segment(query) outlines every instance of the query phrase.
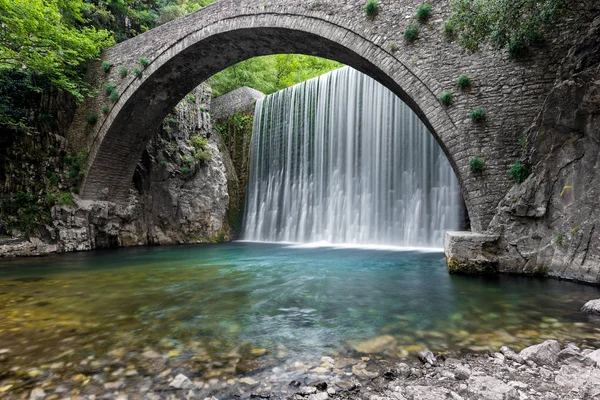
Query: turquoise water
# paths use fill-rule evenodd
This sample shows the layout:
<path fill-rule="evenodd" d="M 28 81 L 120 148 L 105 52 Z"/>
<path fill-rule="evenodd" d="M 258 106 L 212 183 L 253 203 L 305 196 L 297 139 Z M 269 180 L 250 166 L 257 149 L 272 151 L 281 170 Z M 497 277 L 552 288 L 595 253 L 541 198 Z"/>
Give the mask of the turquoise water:
<path fill-rule="evenodd" d="M 9 349 L 11 357 L 0 356 L 0 369 L 6 371 L 17 365 L 23 369 L 40 367 L 45 363 L 117 356 L 127 354 L 134 358 L 145 350 L 152 349 L 168 358 L 182 362 L 193 359 L 207 375 L 235 375 L 268 365 L 320 357 L 371 351 L 395 358 L 409 357 L 423 347 L 444 353 L 496 350 L 505 344 L 518 348 L 540 342 L 545 336 L 592 346 L 600 346 L 600 324 L 577 311 L 586 300 L 600 297 L 599 288 L 555 280 L 508 276 L 492 277 L 468 277 L 447 275 L 442 252 L 432 252 L 318 248 L 304 248 L 285 245 L 249 243 L 123 249 L 0 261 L 0 349 Z M 220 368 L 215 360 L 227 359 L 233 352 L 241 358 L 236 368 L 214 372 Z M 386 346 L 365 350 L 364 342 L 374 339 Z"/>

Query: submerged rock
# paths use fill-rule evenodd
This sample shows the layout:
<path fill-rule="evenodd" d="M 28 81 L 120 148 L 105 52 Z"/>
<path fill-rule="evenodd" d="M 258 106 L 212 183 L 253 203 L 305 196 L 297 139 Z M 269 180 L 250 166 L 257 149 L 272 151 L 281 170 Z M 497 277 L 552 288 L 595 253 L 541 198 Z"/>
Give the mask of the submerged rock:
<path fill-rule="evenodd" d="M 581 311 L 588 314 L 599 315 L 600 315 L 600 299 L 594 299 L 596 300 L 591 300 L 586 303 L 582 308 Z"/>
<path fill-rule="evenodd" d="M 383 336 L 378 336 L 363 342 L 357 343 L 351 343 L 352 348 L 356 351 L 362 353 L 379 353 L 384 351 L 390 348 L 395 346 L 397 343 L 396 339 L 390 335 L 381 335 Z"/>
<path fill-rule="evenodd" d="M 186 376 L 182 374 L 178 374 L 169 384 L 169 386 L 174 388 L 177 389 L 190 389 L 194 387 L 194 386 L 190 379 Z"/>
<path fill-rule="evenodd" d="M 558 355 L 561 350 L 560 344 L 555 340 L 547 340 L 543 342 L 543 343 L 525 348 L 518 354 L 527 361 L 531 360 L 540 365 L 552 365 L 556 363 L 558 358 Z"/>

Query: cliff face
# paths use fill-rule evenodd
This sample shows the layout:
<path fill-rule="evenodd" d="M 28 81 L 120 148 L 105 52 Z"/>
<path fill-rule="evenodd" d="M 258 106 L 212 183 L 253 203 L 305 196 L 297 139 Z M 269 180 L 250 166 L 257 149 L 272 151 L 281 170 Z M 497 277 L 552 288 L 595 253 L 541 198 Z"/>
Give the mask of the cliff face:
<path fill-rule="evenodd" d="M 211 91 L 207 85 L 201 85 L 182 100 L 164 122 L 155 138 L 148 145 L 138 165 L 127 204 L 118 204 L 108 201 L 85 201 L 67 192 L 69 199 L 50 208 L 41 230 L 32 233 L 32 240 L 0 240 L 0 256 L 36 255 L 54 252 L 78 251 L 134 245 L 189 243 L 222 241 L 230 239 L 230 231 L 227 221 L 229 201 L 227 172 L 225 166 L 228 156 L 227 152 L 221 153 L 219 149 L 220 139 L 214 132 L 209 113 Z M 45 163 L 52 161 L 53 165 L 40 166 L 41 170 L 53 170 L 58 176 L 63 176 L 60 157 L 51 158 L 39 153 Z M 43 183 L 37 190 L 51 192 L 50 183 L 44 187 Z M 23 233 L 15 228 L 12 234 L 18 236 Z M 61 190 L 67 189 L 60 180 L 58 184 Z"/>
<path fill-rule="evenodd" d="M 489 233 L 500 235 L 496 246 L 499 271 L 523 273 L 546 273 L 552 276 L 600 284 L 600 41 L 600 17 L 596 17 L 588 31 L 568 53 L 558 75 L 556 83 L 534 124 L 528 131 L 524 159 L 532 168 L 532 174 L 524 183 L 514 186 L 499 205 L 497 213 L 490 226 Z"/>

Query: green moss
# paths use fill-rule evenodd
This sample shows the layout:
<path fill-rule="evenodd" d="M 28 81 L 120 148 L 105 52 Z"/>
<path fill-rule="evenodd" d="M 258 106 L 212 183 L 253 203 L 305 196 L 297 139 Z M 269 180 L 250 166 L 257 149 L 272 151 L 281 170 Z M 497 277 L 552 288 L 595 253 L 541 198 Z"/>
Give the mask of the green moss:
<path fill-rule="evenodd" d="M 403 35 L 406 41 L 411 42 L 411 43 L 417 40 L 419 35 L 419 31 L 420 29 L 418 25 L 416 24 L 409 24 L 405 30 L 404 29 Z"/>
<path fill-rule="evenodd" d="M 441 104 L 442 104 L 447 107 L 451 105 L 454 97 L 452 92 L 447 91 L 442 94 L 439 99 Z"/>
<path fill-rule="evenodd" d="M 112 67 L 113 64 L 112 63 L 108 61 L 104 61 L 103 63 L 102 61 L 102 68 L 106 74 L 107 73 L 108 73 Z"/>
<path fill-rule="evenodd" d="M 466 90 L 470 88 L 472 85 L 471 79 L 468 75 L 464 74 L 458 78 L 457 83 L 458 88 L 462 90 Z"/>
<path fill-rule="evenodd" d="M 476 173 L 479 172 L 483 171 L 484 168 L 485 170 L 485 163 L 483 159 L 475 157 L 474 157 L 469 160 L 469 164 L 472 171 Z"/>
<path fill-rule="evenodd" d="M 427 21 L 431 15 L 433 8 L 430 3 L 426 2 L 425 2 L 418 7 L 415 14 L 415 18 L 420 22 L 423 23 Z"/>
<path fill-rule="evenodd" d="M 363 9 L 364 12 L 366 16 L 370 18 L 374 18 L 379 13 L 379 9 L 380 5 L 378 1 L 374 0 L 368 0 Z"/>
<path fill-rule="evenodd" d="M 511 167 L 509 171 L 509 174 L 512 180 L 518 184 L 522 183 L 527 179 L 530 174 L 529 168 L 521 163 L 520 161 L 516 161 Z"/>

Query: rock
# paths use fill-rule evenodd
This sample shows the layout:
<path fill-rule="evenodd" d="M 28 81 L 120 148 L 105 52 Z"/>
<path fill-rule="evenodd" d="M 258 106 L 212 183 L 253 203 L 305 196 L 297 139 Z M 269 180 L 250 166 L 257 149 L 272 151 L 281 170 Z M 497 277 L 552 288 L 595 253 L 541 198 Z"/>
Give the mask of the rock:
<path fill-rule="evenodd" d="M 586 355 L 585 358 L 586 361 L 589 360 L 588 364 L 594 365 L 598 367 L 600 367 L 600 349 L 598 349 Z"/>
<path fill-rule="evenodd" d="M 594 299 L 596 300 L 591 300 L 586 303 L 585 304 L 582 308 L 581 311 L 588 314 L 599 315 L 600 315 L 600 299 Z"/>
<path fill-rule="evenodd" d="M 498 260 L 496 255 L 489 251 L 490 248 L 494 248 L 499 236 L 472 232 L 468 232 L 446 232 L 444 249 L 448 271 L 451 273 L 462 274 L 480 274 L 497 273 L 498 269 Z"/>
<path fill-rule="evenodd" d="M 397 377 L 404 378 L 406 378 L 410 376 L 411 372 L 411 368 L 405 363 L 398 363 L 395 368 L 394 371 Z"/>
<path fill-rule="evenodd" d="M 325 382 L 319 382 L 314 385 L 317 389 L 317 390 L 322 391 L 326 391 L 328 387 L 327 383 Z"/>
<path fill-rule="evenodd" d="M 36 388 L 32 390 L 29 397 L 29 400 L 43 400 L 46 395 L 45 391 L 43 389 L 39 388 Z"/>
<path fill-rule="evenodd" d="M 468 388 L 467 390 L 469 395 L 478 400 L 519 400 L 519 395 L 517 390 L 511 386 L 494 377 L 483 375 L 485 376 L 471 376 L 468 381 Z"/>
<path fill-rule="evenodd" d="M 350 343 L 353 349 L 361 353 L 379 353 L 384 351 L 390 348 L 395 346 L 397 343 L 396 339 L 390 335 L 383 335 L 375 337 L 363 342 L 357 343 Z"/>
<path fill-rule="evenodd" d="M 555 383 L 567 389 L 582 388 L 586 385 L 596 386 L 600 386 L 600 370 L 592 367 L 587 367 L 577 364 L 571 364 L 562 366 L 555 378 Z"/>
<path fill-rule="evenodd" d="M 289 383 L 289 386 L 295 388 L 299 388 L 302 384 L 302 383 L 296 380 L 294 380 Z"/>
<path fill-rule="evenodd" d="M 504 355 L 507 359 L 514 361 L 520 364 L 524 364 L 525 360 L 520 355 L 516 354 L 513 350 L 506 346 L 502 346 L 500 349 L 500 353 Z"/>
<path fill-rule="evenodd" d="M 555 340 L 547 340 L 543 342 L 543 343 L 525 348 L 518 354 L 526 360 L 526 361 L 531 360 L 540 365 L 554 365 L 557 361 L 558 354 L 561 350 L 560 344 Z"/>
<path fill-rule="evenodd" d="M 313 394 L 308 397 L 308 400 L 325 400 L 329 398 L 329 395 L 325 392 L 318 392 L 320 393 Z"/>
<path fill-rule="evenodd" d="M 404 396 L 409 400 L 438 400 L 447 398 L 450 394 L 449 390 L 441 387 L 427 386 L 407 386 L 404 392 Z"/>
<path fill-rule="evenodd" d="M 418 353 L 418 357 L 424 364 L 428 364 L 434 366 L 438 363 L 435 357 L 432 352 L 426 349 L 424 350 L 423 350 Z"/>
<path fill-rule="evenodd" d="M 570 347 L 567 347 L 558 353 L 557 358 L 557 362 L 561 363 L 572 362 L 578 362 L 583 360 L 584 358 L 582 354 L 578 351 Z"/>
<path fill-rule="evenodd" d="M 455 379 L 460 380 L 466 380 L 470 377 L 471 373 L 471 372 L 467 367 L 463 366 L 457 366 L 454 372 Z"/>
<path fill-rule="evenodd" d="M 182 374 L 178 374 L 169 384 L 169 386 L 174 388 L 177 389 L 190 389 L 194 387 L 194 385 L 192 381 L 186 376 Z"/>

